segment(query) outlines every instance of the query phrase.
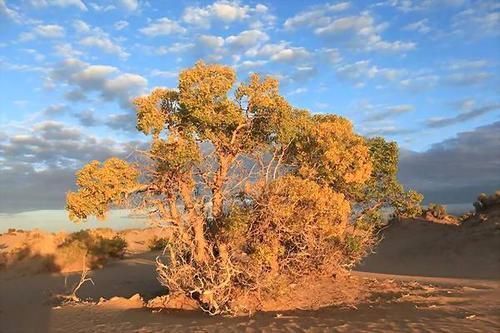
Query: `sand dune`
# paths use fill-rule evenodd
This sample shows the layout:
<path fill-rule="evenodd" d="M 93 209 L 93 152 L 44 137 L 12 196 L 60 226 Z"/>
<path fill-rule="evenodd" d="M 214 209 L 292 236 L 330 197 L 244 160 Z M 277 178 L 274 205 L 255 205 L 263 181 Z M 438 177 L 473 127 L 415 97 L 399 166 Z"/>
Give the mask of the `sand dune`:
<path fill-rule="evenodd" d="M 4 272 L 0 273 L 0 332 L 276 332 L 280 331 L 295 332 L 403 332 L 500 332 L 500 218 L 498 211 L 489 213 L 488 220 L 483 222 L 478 218 L 472 219 L 460 227 L 436 224 L 423 221 L 404 221 L 392 225 L 384 231 L 384 238 L 374 254 L 368 257 L 353 275 L 353 279 L 359 279 L 367 289 L 367 297 L 357 304 L 350 306 L 334 306 L 311 311 L 263 312 L 251 317 L 225 318 L 207 316 L 197 311 L 152 310 L 142 307 L 137 298 L 123 303 L 103 303 L 107 306 L 89 304 L 55 307 L 49 301 L 50 295 L 64 292 L 64 276 L 60 274 L 42 274 L 11 278 Z M 96 286 L 85 285 L 78 295 L 93 301 L 116 296 L 127 298 L 139 293 L 146 301 L 165 292 L 154 276 L 154 253 L 141 253 L 112 263 L 91 273 Z M 71 275 L 70 283 L 79 276 Z"/>
<path fill-rule="evenodd" d="M 372 272 L 435 277 L 449 277 L 479 279 L 500 279 L 500 209 L 488 214 L 488 220 L 481 222 L 480 217 L 475 217 L 458 226 L 447 224 L 430 223 L 424 220 L 407 220 L 394 223 L 383 232 L 383 239 L 377 247 L 375 253 L 366 258 L 357 270 Z"/>

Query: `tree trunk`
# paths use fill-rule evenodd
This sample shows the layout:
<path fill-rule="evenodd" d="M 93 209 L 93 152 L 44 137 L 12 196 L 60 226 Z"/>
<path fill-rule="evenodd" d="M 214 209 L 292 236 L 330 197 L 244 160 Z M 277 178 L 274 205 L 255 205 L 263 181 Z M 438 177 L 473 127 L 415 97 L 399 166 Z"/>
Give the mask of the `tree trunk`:
<path fill-rule="evenodd" d="M 195 251 L 194 256 L 196 261 L 201 263 L 206 261 L 207 257 L 207 242 L 205 237 L 204 226 L 204 220 L 202 215 L 198 214 L 194 206 L 194 202 L 192 197 L 193 193 L 193 187 L 186 183 L 182 183 L 180 187 L 181 196 L 184 202 L 186 212 L 187 212 L 188 223 L 192 225 L 193 229 L 195 246 Z"/>
<path fill-rule="evenodd" d="M 215 178 L 214 185 L 212 189 L 213 198 L 212 199 L 213 206 L 212 207 L 212 214 L 215 219 L 219 218 L 223 212 L 223 198 L 224 200 L 223 190 L 224 184 L 227 179 L 229 169 L 234 158 L 232 155 L 227 155 L 219 154 L 219 168 L 217 171 Z"/>

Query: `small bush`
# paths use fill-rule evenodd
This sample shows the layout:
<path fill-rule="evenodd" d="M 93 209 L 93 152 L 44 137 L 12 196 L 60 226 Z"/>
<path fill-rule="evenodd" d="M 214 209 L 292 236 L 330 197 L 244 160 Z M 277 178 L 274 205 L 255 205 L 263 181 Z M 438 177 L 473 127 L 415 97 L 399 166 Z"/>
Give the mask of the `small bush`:
<path fill-rule="evenodd" d="M 458 217 L 458 221 L 461 222 L 465 221 L 469 219 L 475 215 L 474 212 L 470 211 L 468 212 L 467 212 Z"/>
<path fill-rule="evenodd" d="M 124 256 L 127 246 L 127 244 L 125 240 L 119 236 L 115 236 L 111 239 L 93 235 L 87 230 L 82 230 L 69 235 L 59 247 L 60 250 L 63 255 L 63 261 L 67 264 L 77 261 L 80 262 L 83 255 L 88 254 L 88 265 L 92 268 L 101 266 L 110 258 L 121 258 Z"/>
<path fill-rule="evenodd" d="M 424 210 L 424 217 L 429 218 L 441 219 L 445 219 L 448 215 L 445 206 L 439 204 L 431 203 L 430 203 L 427 209 Z"/>
<path fill-rule="evenodd" d="M 87 261 L 86 264 L 91 267 L 93 266 L 91 259 L 87 255 L 89 251 L 86 245 L 82 241 L 78 240 L 74 240 L 62 246 L 58 250 L 58 264 L 66 270 L 72 271 L 73 270 L 78 270 L 82 268 L 82 258 L 87 257 Z"/>
<path fill-rule="evenodd" d="M 95 246 L 91 250 L 92 254 L 96 255 L 101 256 L 116 258 L 123 258 L 127 247 L 127 244 L 125 240 L 119 236 L 115 236 L 110 239 L 104 238 L 99 236 Z"/>
<path fill-rule="evenodd" d="M 494 194 L 488 195 L 484 193 L 481 193 L 473 204 L 477 213 L 483 212 L 484 211 L 494 206 L 500 206 L 500 190 L 497 190 Z"/>
<path fill-rule="evenodd" d="M 87 249 L 89 249 L 93 247 L 95 242 L 95 237 L 91 235 L 91 233 L 87 230 L 80 230 L 82 231 L 75 232 L 68 235 L 65 240 L 61 245 L 61 247 L 63 247 L 77 241 L 82 243 Z"/>
<path fill-rule="evenodd" d="M 151 239 L 148 246 L 151 251 L 163 251 L 165 248 L 169 243 L 168 239 L 164 237 L 158 237 L 156 236 L 152 239 Z"/>

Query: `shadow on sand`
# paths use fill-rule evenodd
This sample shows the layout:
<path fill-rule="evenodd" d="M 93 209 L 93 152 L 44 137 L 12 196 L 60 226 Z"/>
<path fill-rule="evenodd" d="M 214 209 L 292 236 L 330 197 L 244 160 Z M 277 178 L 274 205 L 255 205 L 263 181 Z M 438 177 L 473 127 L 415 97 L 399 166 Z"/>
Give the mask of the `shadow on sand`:
<path fill-rule="evenodd" d="M 162 311 L 156 314 L 144 309 L 128 310 L 103 310 L 99 307 L 65 307 L 56 311 L 50 301 L 52 295 L 65 293 L 65 276 L 60 274 L 44 274 L 16 277 L 7 275 L 8 271 L 0 272 L 0 332 L 95 332 L 97 327 L 102 327 L 102 332 L 109 332 L 109 327 L 118 332 L 143 332 L 200 331 L 209 332 L 270 331 L 277 330 L 300 331 L 307 328 L 319 331 L 327 331 L 334 326 L 336 331 L 426 331 L 434 329 L 442 331 L 463 331 L 467 327 L 473 330 L 484 328 L 500 329 L 499 306 L 500 252 L 500 236 L 494 224 L 461 227 L 435 224 L 421 221 L 401 221 L 390 226 L 376 252 L 367 258 L 357 269 L 360 275 L 378 273 L 405 275 L 408 277 L 393 275 L 379 278 L 388 279 L 426 280 L 430 283 L 441 284 L 440 280 L 427 277 L 443 277 L 443 285 L 455 278 L 457 287 L 468 286 L 472 291 L 461 292 L 458 296 L 450 293 L 445 300 L 453 306 L 436 306 L 432 308 L 420 308 L 413 302 L 394 297 L 359 305 L 355 310 L 351 308 L 325 308 L 314 311 L 297 311 L 278 313 L 259 313 L 249 318 L 230 318 L 210 317 L 193 312 Z M 104 268 L 90 273 L 95 285 L 88 284 L 82 287 L 78 293 L 81 298 L 97 301 L 102 297 L 109 298 L 116 296 L 129 297 L 137 293 L 147 300 L 164 293 L 164 289 L 156 279 L 154 260 L 157 253 L 146 253 L 110 263 Z M 492 280 L 496 287 L 475 289 L 470 287 L 481 283 L 480 279 Z M 80 278 L 78 273 L 68 276 L 69 285 Z"/>

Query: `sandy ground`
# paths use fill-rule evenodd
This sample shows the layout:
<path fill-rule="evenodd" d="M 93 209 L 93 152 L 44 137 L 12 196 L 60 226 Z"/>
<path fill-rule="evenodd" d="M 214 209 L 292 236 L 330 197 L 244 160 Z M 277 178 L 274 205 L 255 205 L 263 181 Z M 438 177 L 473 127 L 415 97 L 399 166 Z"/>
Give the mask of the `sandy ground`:
<path fill-rule="evenodd" d="M 0 332 L 236 332 L 483 332 L 500 332 L 500 231 L 497 216 L 486 224 L 474 221 L 460 228 L 413 221 L 393 225 L 385 231 L 383 240 L 375 253 L 366 259 L 353 274 L 355 278 L 368 281 L 372 292 L 364 301 L 354 306 L 334 306 L 311 311 L 271 312 L 259 313 L 251 317 L 225 318 L 208 316 L 197 311 L 150 310 L 142 307 L 140 302 L 130 301 L 107 302 L 102 305 L 84 304 L 60 307 L 50 302 L 51 296 L 65 291 L 65 276 L 60 274 L 42 274 L 17 277 L 0 271 Z M 154 253 L 134 254 L 125 260 L 112 262 L 104 268 L 91 273 L 96 286 L 88 284 L 81 289 L 79 296 L 94 301 L 115 296 L 130 297 L 138 292 L 146 300 L 162 294 L 164 290 L 154 277 Z M 78 275 L 69 275 L 68 285 L 75 281 Z"/>

